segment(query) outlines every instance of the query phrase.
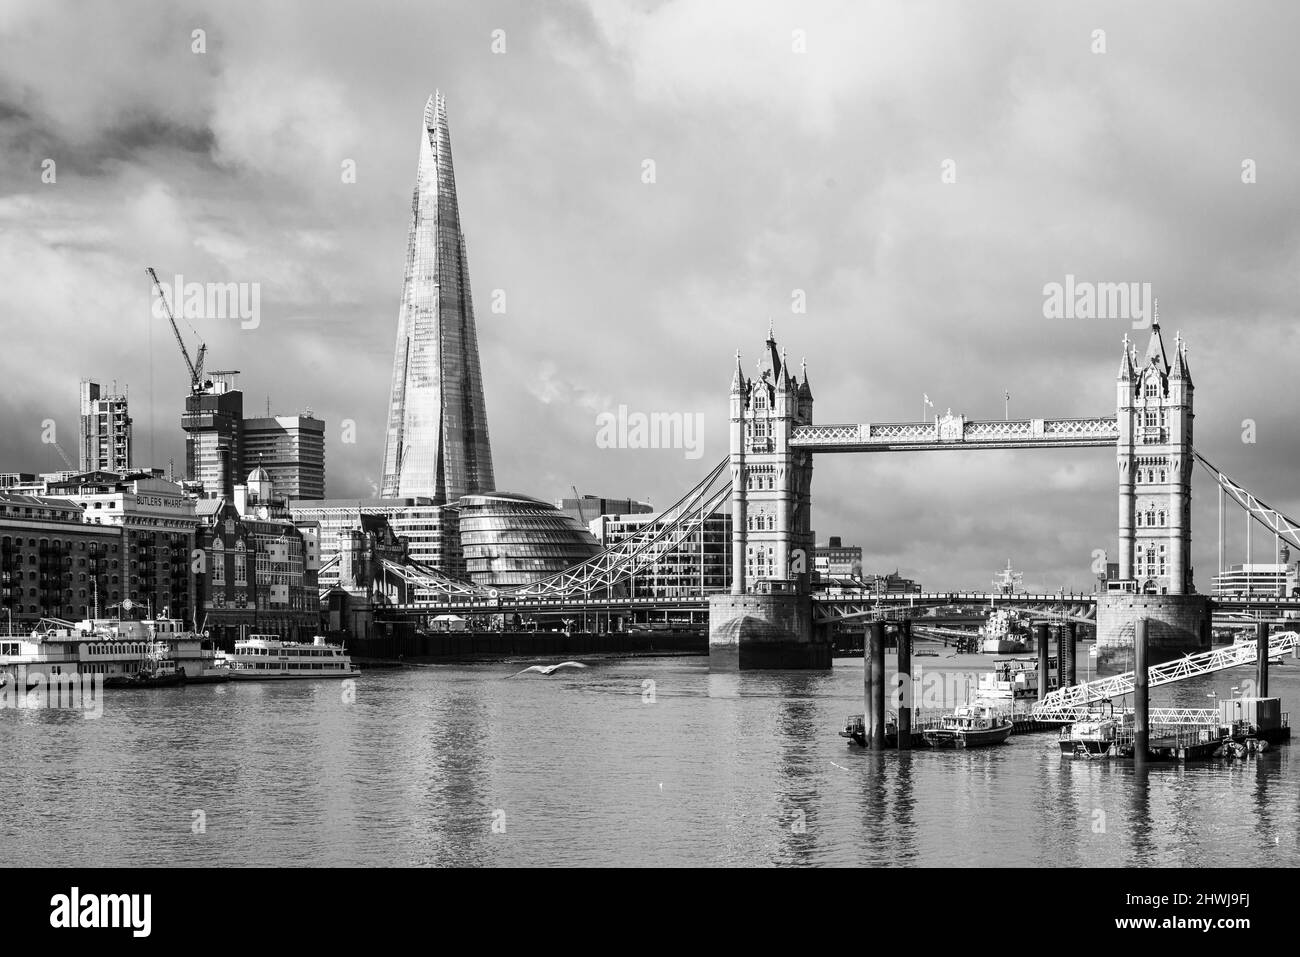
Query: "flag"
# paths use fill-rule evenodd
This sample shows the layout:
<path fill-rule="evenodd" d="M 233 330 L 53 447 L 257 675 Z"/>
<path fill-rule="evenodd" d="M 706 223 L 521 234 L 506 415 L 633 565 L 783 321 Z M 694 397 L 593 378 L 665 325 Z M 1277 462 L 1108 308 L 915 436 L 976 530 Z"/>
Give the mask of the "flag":
<path fill-rule="evenodd" d="M 928 394 L 923 394 L 923 398 L 925 405 L 933 407 L 933 402 L 929 399 Z"/>

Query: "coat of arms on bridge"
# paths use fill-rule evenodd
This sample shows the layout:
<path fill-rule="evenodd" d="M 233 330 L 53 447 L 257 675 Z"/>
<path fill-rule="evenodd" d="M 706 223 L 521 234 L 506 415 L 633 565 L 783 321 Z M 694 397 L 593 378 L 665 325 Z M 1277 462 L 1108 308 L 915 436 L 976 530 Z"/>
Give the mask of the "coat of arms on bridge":
<path fill-rule="evenodd" d="M 938 419 L 938 440 L 943 441 L 962 441 L 964 437 L 964 416 L 952 414 L 951 409 L 948 409 L 945 415 Z"/>

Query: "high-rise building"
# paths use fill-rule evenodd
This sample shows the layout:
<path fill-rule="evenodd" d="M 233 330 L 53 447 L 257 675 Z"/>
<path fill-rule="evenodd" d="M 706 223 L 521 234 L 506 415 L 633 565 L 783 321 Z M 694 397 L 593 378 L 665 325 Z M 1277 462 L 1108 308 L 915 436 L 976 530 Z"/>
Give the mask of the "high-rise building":
<path fill-rule="evenodd" d="M 200 391 L 191 392 L 186 398 L 182 427 L 186 434 L 186 471 L 190 480 L 202 483 L 206 497 L 212 498 L 230 493 L 243 462 L 241 455 L 241 437 L 243 421 L 243 393 L 234 387 L 234 373 L 211 373 L 212 383 Z"/>
<path fill-rule="evenodd" d="M 495 485 L 465 247 L 461 230 L 445 105 L 440 92 L 427 101 L 424 113 L 416 184 L 413 195 L 403 293 L 400 307 L 381 487 L 382 497 L 428 497 L 441 506 L 466 495 L 493 491 Z"/>
<path fill-rule="evenodd" d="M 242 441 L 243 466 L 247 468 L 260 467 L 269 474 L 276 496 L 288 499 L 322 499 L 325 494 L 324 439 L 324 422 L 307 411 L 296 415 L 244 419 Z"/>
<path fill-rule="evenodd" d="M 80 426 L 79 467 L 82 472 L 103 471 L 125 473 L 130 470 L 132 454 L 132 420 L 129 415 L 127 395 L 105 393 L 97 383 L 84 378 L 80 384 Z"/>

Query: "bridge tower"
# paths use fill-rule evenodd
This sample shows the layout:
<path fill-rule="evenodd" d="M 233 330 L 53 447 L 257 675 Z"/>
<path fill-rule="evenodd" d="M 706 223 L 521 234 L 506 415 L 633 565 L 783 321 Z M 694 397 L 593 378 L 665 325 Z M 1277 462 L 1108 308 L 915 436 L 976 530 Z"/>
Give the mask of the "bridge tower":
<path fill-rule="evenodd" d="M 710 665 L 722 669 L 831 667 L 829 644 L 814 640 L 810 592 L 814 536 L 810 525 L 812 452 L 791 447 L 790 439 L 795 427 L 812 423 L 813 399 L 805 365 L 801 382 L 792 372 L 770 329 L 753 377 L 746 376 L 738 354 L 730 394 L 730 462 L 732 481 L 732 593 L 710 599 Z"/>
<path fill-rule="evenodd" d="M 1132 622 L 1138 617 L 1150 618 L 1148 637 L 1156 653 L 1180 654 L 1209 647 L 1209 618 L 1206 598 L 1195 594 L 1191 562 L 1191 502 L 1193 387 L 1185 344 L 1178 334 L 1171 360 L 1162 341 L 1157 305 L 1149 344 L 1141 358 L 1126 336 L 1117 380 L 1118 534 L 1118 580 L 1108 582 L 1108 592 L 1098 603 L 1098 651 L 1103 657 L 1127 654 L 1132 638 Z"/>

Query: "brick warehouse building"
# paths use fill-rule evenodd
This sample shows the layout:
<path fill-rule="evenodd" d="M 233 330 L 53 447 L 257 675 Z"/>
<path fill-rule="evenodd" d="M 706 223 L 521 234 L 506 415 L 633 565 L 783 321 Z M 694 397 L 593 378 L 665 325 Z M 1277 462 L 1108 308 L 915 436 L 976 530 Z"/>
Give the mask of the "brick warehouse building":
<path fill-rule="evenodd" d="M 0 602 L 6 631 L 33 627 L 43 616 L 77 620 L 93 617 L 98 603 L 100 612 L 128 595 L 120 526 L 86 524 L 82 507 L 64 498 L 0 493 Z"/>

